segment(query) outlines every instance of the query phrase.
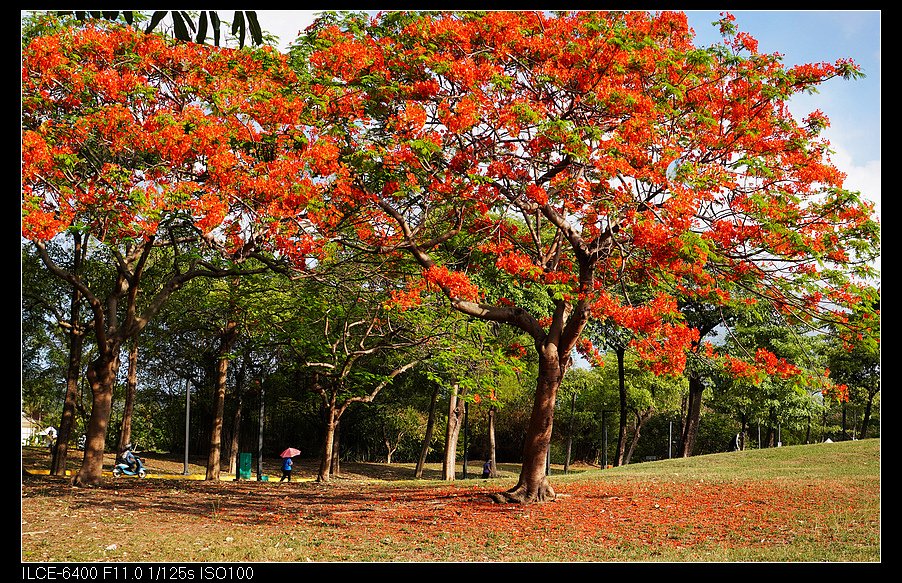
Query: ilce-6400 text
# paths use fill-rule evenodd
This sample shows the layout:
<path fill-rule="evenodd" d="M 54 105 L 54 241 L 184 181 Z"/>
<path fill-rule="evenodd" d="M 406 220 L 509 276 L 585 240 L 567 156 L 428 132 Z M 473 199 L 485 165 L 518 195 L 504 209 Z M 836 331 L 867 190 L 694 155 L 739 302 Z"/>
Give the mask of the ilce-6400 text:
<path fill-rule="evenodd" d="M 40 580 L 87 581 L 195 581 L 223 581 L 252 580 L 254 576 L 253 567 L 213 566 L 116 566 L 23 566 L 22 581 Z"/>

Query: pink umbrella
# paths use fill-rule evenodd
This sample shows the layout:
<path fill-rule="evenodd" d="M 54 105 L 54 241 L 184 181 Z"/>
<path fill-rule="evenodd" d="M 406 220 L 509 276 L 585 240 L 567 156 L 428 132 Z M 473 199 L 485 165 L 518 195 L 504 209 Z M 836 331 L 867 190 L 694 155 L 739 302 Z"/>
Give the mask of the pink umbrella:
<path fill-rule="evenodd" d="M 280 454 L 280 458 L 285 458 L 292 457 L 300 455 L 301 451 L 295 448 L 289 447 Z"/>

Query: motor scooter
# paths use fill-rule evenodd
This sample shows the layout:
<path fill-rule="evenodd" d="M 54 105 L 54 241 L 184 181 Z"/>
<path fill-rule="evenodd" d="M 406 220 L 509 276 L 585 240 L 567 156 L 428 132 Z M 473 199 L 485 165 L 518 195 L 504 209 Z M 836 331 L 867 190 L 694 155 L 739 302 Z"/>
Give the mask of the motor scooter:
<path fill-rule="evenodd" d="M 135 467 L 133 471 L 128 464 L 123 462 L 119 463 L 113 468 L 112 473 L 114 477 L 119 477 L 123 475 L 130 476 L 137 476 L 143 479 L 146 475 L 146 471 L 140 458 L 135 455 Z"/>

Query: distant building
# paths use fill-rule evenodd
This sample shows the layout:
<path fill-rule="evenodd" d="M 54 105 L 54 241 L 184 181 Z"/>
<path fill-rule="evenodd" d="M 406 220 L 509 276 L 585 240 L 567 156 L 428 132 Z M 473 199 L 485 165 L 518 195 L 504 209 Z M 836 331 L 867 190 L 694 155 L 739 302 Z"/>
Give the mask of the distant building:
<path fill-rule="evenodd" d="M 21 430 L 21 445 L 28 445 L 33 443 L 38 437 L 40 429 L 38 422 L 28 416 L 22 411 Z"/>

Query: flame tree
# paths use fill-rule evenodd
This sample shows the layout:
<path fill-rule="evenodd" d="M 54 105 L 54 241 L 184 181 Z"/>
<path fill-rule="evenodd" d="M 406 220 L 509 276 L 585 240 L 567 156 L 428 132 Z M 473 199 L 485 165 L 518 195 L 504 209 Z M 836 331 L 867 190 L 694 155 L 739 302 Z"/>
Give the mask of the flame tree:
<path fill-rule="evenodd" d="M 549 14 L 538 12 L 445 13 L 327 14 L 296 41 L 291 53 L 321 130 L 316 229 L 335 242 L 376 253 L 409 256 L 419 265 L 422 277 L 398 302 L 415 302 L 419 290 L 441 290 L 454 309 L 475 318 L 508 324 L 530 335 L 539 360 L 539 372 L 518 484 L 495 500 L 533 502 L 555 497 L 544 471 L 557 391 L 577 349 L 589 354 L 594 350 L 581 333 L 590 319 L 607 320 L 635 333 L 632 346 L 655 372 L 680 372 L 699 334 L 680 316 L 677 297 L 724 305 L 739 287 L 788 316 L 805 322 L 842 321 L 847 307 L 857 305 L 868 292 L 859 282 L 876 252 L 878 228 L 869 205 L 843 187 L 844 176 L 830 161 L 828 143 L 818 134 L 829 122 L 820 110 L 799 121 L 787 111 L 786 99 L 836 77 L 853 78 L 861 72 L 849 61 L 784 67 L 778 54 L 759 54 L 754 38 L 737 30 L 729 14 L 719 22 L 725 41 L 714 47 L 696 47 L 683 13 L 593 12 Z M 655 290 L 644 301 L 615 292 L 634 281 Z M 510 294 L 501 295 L 479 284 L 486 273 L 505 278 Z M 468 245 L 466 254 L 448 252 Z"/>
<path fill-rule="evenodd" d="M 295 77 L 274 50 L 230 50 L 179 42 L 122 25 L 97 22 L 74 26 L 48 26 L 23 45 L 22 58 L 22 237 L 35 245 L 47 269 L 76 289 L 90 308 L 97 357 L 86 367 L 93 398 L 83 463 L 73 482 L 86 485 L 99 483 L 120 349 L 126 340 L 137 335 L 171 295 L 193 277 L 234 275 L 233 264 L 219 258 L 238 259 L 254 253 L 253 241 L 263 226 L 249 224 L 235 193 L 271 196 L 286 204 L 303 199 L 303 184 L 293 178 L 304 164 L 307 137 L 296 132 L 303 108 L 290 89 Z M 106 253 L 116 270 L 112 281 L 95 282 L 54 262 L 46 243 L 70 231 L 79 232 L 96 253 Z M 169 263 L 158 286 L 148 286 L 147 272 L 159 247 L 168 247 Z M 296 237 L 293 242 L 302 248 L 306 243 Z M 287 140 L 289 147 L 275 148 Z"/>

